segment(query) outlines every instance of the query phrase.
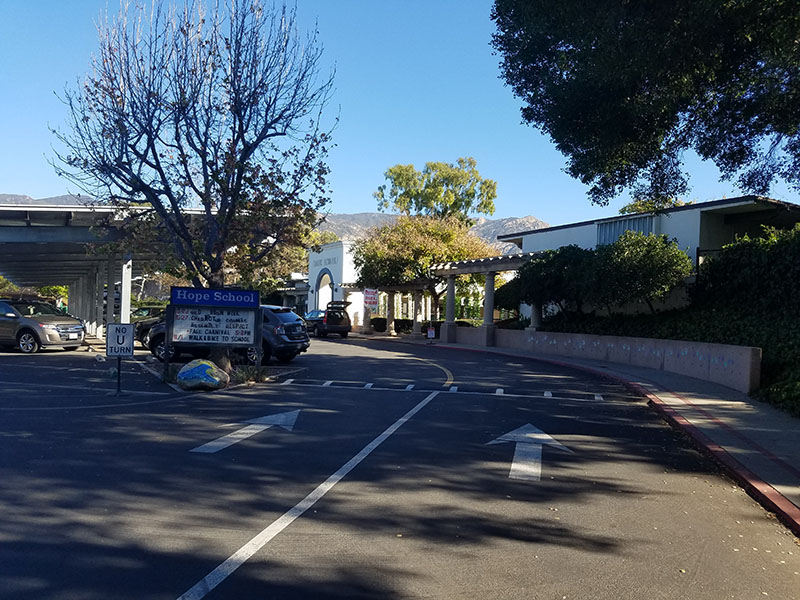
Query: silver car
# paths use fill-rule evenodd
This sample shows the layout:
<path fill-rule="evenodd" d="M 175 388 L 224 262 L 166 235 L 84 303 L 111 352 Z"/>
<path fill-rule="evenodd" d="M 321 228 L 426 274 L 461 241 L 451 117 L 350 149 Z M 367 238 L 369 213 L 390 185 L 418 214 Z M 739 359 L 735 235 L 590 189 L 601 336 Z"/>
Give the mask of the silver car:
<path fill-rule="evenodd" d="M 2 299 L 0 303 L 0 345 L 17 347 L 23 353 L 34 353 L 43 348 L 62 348 L 68 350 L 76 350 L 81 344 L 85 336 L 84 327 L 80 320 L 60 311 L 54 306 L 42 301 L 10 300 Z"/>

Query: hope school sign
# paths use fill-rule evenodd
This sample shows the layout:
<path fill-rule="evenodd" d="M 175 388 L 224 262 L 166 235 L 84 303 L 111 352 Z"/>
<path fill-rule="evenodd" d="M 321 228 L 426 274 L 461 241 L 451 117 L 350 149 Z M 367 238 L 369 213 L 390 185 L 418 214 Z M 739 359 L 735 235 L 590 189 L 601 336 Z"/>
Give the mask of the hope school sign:
<path fill-rule="evenodd" d="M 171 304 L 186 306 L 206 306 L 227 307 L 258 308 L 260 299 L 259 292 L 247 290 L 227 290 L 180 287 L 171 287 Z"/>
<path fill-rule="evenodd" d="M 201 346 L 260 347 L 262 318 L 259 292 L 248 290 L 208 289 L 181 287 L 171 287 L 171 303 L 167 309 L 167 339 L 170 345 Z"/>

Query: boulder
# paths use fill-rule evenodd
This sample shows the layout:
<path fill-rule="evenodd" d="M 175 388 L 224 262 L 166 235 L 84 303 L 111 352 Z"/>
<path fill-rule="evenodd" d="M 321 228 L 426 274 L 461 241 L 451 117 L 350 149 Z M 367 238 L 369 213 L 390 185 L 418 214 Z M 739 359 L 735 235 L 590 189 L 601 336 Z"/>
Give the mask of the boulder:
<path fill-rule="evenodd" d="M 197 359 L 186 364 L 179 372 L 177 376 L 177 382 L 180 387 L 185 390 L 218 390 L 227 386 L 230 380 L 229 375 L 210 361 Z"/>

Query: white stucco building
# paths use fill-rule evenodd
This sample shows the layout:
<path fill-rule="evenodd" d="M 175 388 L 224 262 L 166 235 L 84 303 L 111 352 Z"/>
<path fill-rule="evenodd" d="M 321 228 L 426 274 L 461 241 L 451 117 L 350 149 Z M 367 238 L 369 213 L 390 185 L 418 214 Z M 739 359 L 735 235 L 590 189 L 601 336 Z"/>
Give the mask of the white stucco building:
<path fill-rule="evenodd" d="M 309 252 L 308 289 L 308 311 L 324 309 L 330 301 L 347 301 L 351 303 L 347 309 L 354 327 L 363 324 L 363 292 L 355 286 L 357 276 L 352 258 L 352 243 L 344 241 L 338 241 L 321 246 L 320 252 Z"/>

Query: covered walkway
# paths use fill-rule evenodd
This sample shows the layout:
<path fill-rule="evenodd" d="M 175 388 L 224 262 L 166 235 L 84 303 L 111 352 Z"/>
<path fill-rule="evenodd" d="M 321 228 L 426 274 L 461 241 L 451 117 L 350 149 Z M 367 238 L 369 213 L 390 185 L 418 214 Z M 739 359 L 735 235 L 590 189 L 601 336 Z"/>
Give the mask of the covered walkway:
<path fill-rule="evenodd" d="M 52 202 L 20 199 L 0 204 L 0 274 L 18 287 L 39 287 L 53 285 L 66 285 L 69 289 L 68 312 L 84 320 L 88 335 L 104 337 L 103 322 L 130 322 L 131 279 L 141 273 L 144 261 L 156 259 L 159 254 L 152 249 L 143 249 L 123 255 L 111 253 L 104 246 L 121 239 L 120 226 L 111 218 L 114 208 L 85 206 L 81 199 L 73 196 L 63 196 Z M 107 294 L 111 301 L 104 302 Z"/>

